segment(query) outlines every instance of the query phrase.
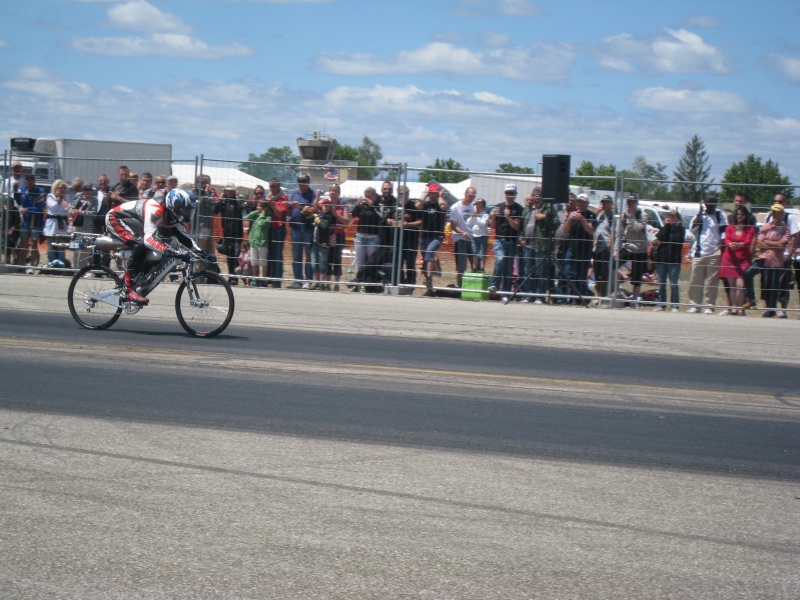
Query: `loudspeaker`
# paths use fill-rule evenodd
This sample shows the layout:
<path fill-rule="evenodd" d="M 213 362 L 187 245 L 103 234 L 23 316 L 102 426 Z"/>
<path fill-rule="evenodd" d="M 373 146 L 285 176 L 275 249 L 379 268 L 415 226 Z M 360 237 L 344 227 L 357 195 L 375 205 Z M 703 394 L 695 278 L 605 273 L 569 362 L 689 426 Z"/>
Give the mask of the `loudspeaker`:
<path fill-rule="evenodd" d="M 563 155 L 552 154 L 550 155 L 543 155 L 542 168 L 542 198 L 544 202 L 559 203 L 566 203 L 568 199 L 569 189 L 570 167 L 570 155 Z"/>

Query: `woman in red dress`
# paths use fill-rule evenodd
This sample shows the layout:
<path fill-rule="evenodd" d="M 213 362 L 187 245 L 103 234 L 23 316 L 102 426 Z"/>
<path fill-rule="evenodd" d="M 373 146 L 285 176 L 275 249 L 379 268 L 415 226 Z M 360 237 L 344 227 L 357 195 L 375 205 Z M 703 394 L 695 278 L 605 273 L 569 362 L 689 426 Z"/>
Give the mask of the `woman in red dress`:
<path fill-rule="evenodd" d="M 725 229 L 724 248 L 721 259 L 719 277 L 727 279 L 729 286 L 729 301 L 731 308 L 731 314 L 745 316 L 745 311 L 741 308 L 744 301 L 744 274 L 752 261 L 756 236 L 755 226 L 747 225 L 750 213 L 746 206 L 738 206 L 734 213 L 734 224 L 729 226 Z"/>

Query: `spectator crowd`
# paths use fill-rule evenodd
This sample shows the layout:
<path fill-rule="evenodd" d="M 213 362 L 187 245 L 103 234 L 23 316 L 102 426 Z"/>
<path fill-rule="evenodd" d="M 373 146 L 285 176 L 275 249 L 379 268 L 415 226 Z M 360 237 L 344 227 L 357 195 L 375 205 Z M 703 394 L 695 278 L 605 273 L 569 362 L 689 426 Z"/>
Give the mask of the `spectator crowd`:
<path fill-rule="evenodd" d="M 296 189 L 287 192 L 276 178 L 269 181 L 267 189 L 258 185 L 246 199 L 229 183 L 219 192 L 207 175 L 200 175 L 191 186 L 198 200 L 190 232 L 202 249 L 222 256 L 231 284 L 317 290 L 379 290 L 389 283 L 413 290 L 422 287 L 424 296 L 454 295 L 465 286 L 465 277 L 478 280 L 486 292 L 504 301 L 582 305 L 613 296 L 632 308 L 650 305 L 653 310 L 709 314 L 740 315 L 764 302 L 763 317 L 786 317 L 792 287 L 800 288 L 800 219 L 786 211 L 786 195 L 776 194 L 763 225 L 758 222 L 744 195 L 737 195 L 730 215 L 720 209 L 716 196 L 707 196 L 695 217 L 685 226 L 678 211 L 672 209 L 655 235 L 650 237 L 637 197 L 628 197 L 617 215 L 613 198 L 607 194 L 593 210 L 586 194 L 570 194 L 565 205 L 545 202 L 537 186 L 519 203 L 516 183 L 505 184 L 502 199 L 479 199 L 473 186 L 451 205 L 442 186 L 431 181 L 420 198 L 410 199 L 407 188 L 384 180 L 379 189 L 367 186 L 358 199 L 343 199 L 339 184 L 331 183 L 326 190 L 312 190 L 308 176 L 299 176 Z M 95 185 L 80 178 L 54 181 L 48 193 L 16 161 L 3 185 L 3 226 L 7 263 L 31 274 L 38 267 L 79 267 L 88 257 L 77 251 L 70 260 L 57 242 L 75 231 L 102 234 L 107 211 L 124 202 L 178 187 L 178 177 L 134 172 L 120 165 L 114 186 L 106 174 L 100 174 Z M 688 294 L 682 302 L 680 280 L 684 264 L 688 270 Z M 41 266 L 40 244 L 47 244 L 47 262 Z M 443 258 L 454 266 L 452 271 L 442 269 Z M 722 280 L 725 304 L 717 301 Z M 756 280 L 760 281 L 760 299 L 756 295 Z"/>

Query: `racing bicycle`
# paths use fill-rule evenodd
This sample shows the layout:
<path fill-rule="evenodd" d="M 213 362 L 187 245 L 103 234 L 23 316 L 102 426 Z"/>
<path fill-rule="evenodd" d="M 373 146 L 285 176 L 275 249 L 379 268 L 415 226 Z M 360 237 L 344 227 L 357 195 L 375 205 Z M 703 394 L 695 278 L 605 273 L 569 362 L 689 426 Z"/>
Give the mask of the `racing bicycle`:
<path fill-rule="evenodd" d="M 178 257 L 162 257 L 157 260 L 145 262 L 144 267 L 134 283 L 137 293 L 147 296 L 173 271 L 179 272 L 181 277 L 175 300 L 175 308 L 178 321 L 186 332 L 195 337 L 213 337 L 224 331 L 232 319 L 235 306 L 233 292 L 228 282 L 216 272 L 206 269 L 213 260 L 191 252 L 187 262 Z M 111 237 L 75 233 L 67 245 L 72 250 L 89 250 L 91 254 L 90 264 L 80 269 L 71 280 L 68 293 L 68 306 L 73 317 L 84 329 L 101 330 L 111 327 L 123 313 L 130 315 L 138 313 L 145 305 L 132 302 L 125 297 L 123 280 L 117 272 L 101 264 L 101 257 L 104 252 L 120 252 L 126 249 L 125 245 Z"/>

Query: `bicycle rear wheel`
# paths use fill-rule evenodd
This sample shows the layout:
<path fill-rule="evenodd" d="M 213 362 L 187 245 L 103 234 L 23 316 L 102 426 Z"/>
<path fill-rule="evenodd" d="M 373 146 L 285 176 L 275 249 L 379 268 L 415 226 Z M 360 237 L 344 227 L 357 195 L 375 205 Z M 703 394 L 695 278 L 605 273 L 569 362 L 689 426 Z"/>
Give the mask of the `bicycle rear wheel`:
<path fill-rule="evenodd" d="M 75 274 L 70 284 L 68 294 L 68 303 L 71 314 L 78 324 L 85 328 L 95 330 L 103 330 L 114 324 L 120 317 L 122 310 L 119 293 L 122 286 L 122 280 L 114 271 L 107 267 L 101 266 L 86 266 Z"/>
<path fill-rule="evenodd" d="M 207 271 L 192 277 L 190 291 L 185 280 L 181 283 L 177 292 L 175 304 L 177 317 L 181 325 L 190 335 L 198 337 L 213 337 L 225 330 L 232 318 L 235 306 L 233 293 L 229 284 L 217 273 Z"/>

